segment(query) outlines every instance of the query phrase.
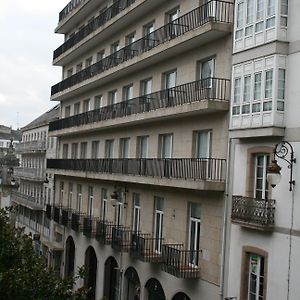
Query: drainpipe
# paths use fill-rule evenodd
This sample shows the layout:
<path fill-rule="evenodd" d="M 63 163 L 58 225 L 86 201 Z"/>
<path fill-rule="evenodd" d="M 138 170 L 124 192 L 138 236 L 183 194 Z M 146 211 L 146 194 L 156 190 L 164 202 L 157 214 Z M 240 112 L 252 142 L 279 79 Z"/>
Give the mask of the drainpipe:
<path fill-rule="evenodd" d="M 228 226 L 228 222 L 230 222 L 230 217 L 229 217 L 231 213 L 229 209 L 231 208 L 231 205 L 229 205 L 229 201 L 231 201 L 231 191 L 230 186 L 232 186 L 232 183 L 230 179 L 229 181 L 230 175 L 230 171 L 232 170 L 231 165 L 232 161 L 231 157 L 232 153 L 232 138 L 228 139 L 227 151 L 227 155 L 226 176 L 226 181 L 224 199 L 224 204 L 223 227 L 223 236 L 222 234 L 223 241 L 222 245 L 221 266 L 220 291 L 219 292 L 221 300 L 225 299 L 224 298 L 225 278 L 226 259 L 226 255 L 228 251 L 226 250 L 227 244 L 227 239 L 229 239 L 230 234 Z"/>

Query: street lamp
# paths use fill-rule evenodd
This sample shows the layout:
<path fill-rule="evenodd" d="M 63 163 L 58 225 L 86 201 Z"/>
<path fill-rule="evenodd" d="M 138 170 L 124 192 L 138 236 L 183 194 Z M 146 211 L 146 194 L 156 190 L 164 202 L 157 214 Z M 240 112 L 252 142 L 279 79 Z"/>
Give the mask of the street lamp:
<path fill-rule="evenodd" d="M 289 186 L 289 191 L 292 191 L 293 187 L 294 185 L 295 187 L 295 181 L 293 178 L 293 166 L 295 162 L 296 164 L 296 159 L 294 156 L 294 150 L 292 146 L 289 142 L 285 141 L 281 141 L 283 142 L 276 144 L 276 145 L 273 152 L 273 159 L 271 163 L 267 168 L 267 180 L 271 185 L 273 188 L 280 182 L 281 178 L 281 173 L 280 175 L 281 168 L 277 163 L 276 157 L 281 159 L 287 162 L 288 163 L 288 167 L 290 170 L 290 177 L 289 182 L 290 188 Z M 290 155 L 289 159 L 288 155 Z"/>

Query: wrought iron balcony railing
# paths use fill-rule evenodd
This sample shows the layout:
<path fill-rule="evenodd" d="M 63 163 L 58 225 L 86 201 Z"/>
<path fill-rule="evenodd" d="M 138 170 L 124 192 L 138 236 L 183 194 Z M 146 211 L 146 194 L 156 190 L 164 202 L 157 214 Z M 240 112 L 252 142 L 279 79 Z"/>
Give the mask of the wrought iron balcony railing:
<path fill-rule="evenodd" d="M 72 213 L 72 209 L 66 207 L 62 207 L 61 216 L 61 220 L 60 224 L 66 227 L 69 227 L 71 223 Z"/>
<path fill-rule="evenodd" d="M 176 38 L 205 24 L 211 22 L 232 23 L 233 11 L 233 3 L 220 0 L 212 0 L 193 10 L 149 34 L 129 45 L 124 47 L 118 51 L 104 58 L 98 62 L 71 76 L 51 87 L 51 95 L 54 95 L 64 90 L 89 79 L 124 62 L 129 60 L 151 50 L 156 47 L 166 42 Z"/>
<path fill-rule="evenodd" d="M 142 261 L 147 262 L 157 263 L 162 261 L 162 257 L 161 246 L 163 244 L 164 240 L 163 238 L 156 238 L 154 237 L 150 234 L 143 234 L 136 232 L 132 232 L 131 241 L 131 245 L 130 254 L 134 257 Z"/>
<path fill-rule="evenodd" d="M 99 15 L 82 28 L 74 35 L 64 42 L 60 47 L 55 50 L 53 55 L 53 59 L 55 59 L 84 39 L 86 37 L 98 29 L 125 9 L 135 2 L 135 0 L 120 0 L 116 1 Z"/>
<path fill-rule="evenodd" d="M 53 219 L 56 223 L 60 223 L 61 211 L 61 206 L 54 205 L 53 208 Z"/>
<path fill-rule="evenodd" d="M 115 226 L 113 222 L 111 222 L 104 220 L 98 220 L 96 223 L 96 232 L 95 236 L 98 241 L 104 244 L 109 245 L 112 243 L 112 231 Z"/>
<path fill-rule="evenodd" d="M 112 228 L 112 240 L 111 247 L 116 250 L 122 252 L 128 252 L 130 251 L 131 243 L 132 230 L 130 228 L 122 226 L 117 226 L 116 224 L 116 226 Z"/>
<path fill-rule="evenodd" d="M 200 278 L 200 268 L 199 266 L 200 250 L 185 250 L 183 244 L 166 244 L 162 246 L 162 262 L 161 266 L 162 270 L 179 278 Z"/>
<path fill-rule="evenodd" d="M 273 228 L 274 224 L 275 204 L 275 200 L 267 199 L 259 199 L 250 197 L 236 196 L 232 196 L 232 213 L 231 218 L 234 223 L 239 223 L 242 225 L 259 229 L 267 230 L 271 230 Z"/>
<path fill-rule="evenodd" d="M 86 215 L 82 213 L 75 211 L 73 211 L 71 217 L 71 227 L 74 231 L 79 232 L 82 230 L 83 222 L 83 220 Z"/>
<path fill-rule="evenodd" d="M 52 218 L 52 205 L 50 204 L 46 204 L 46 217 L 51 220 Z"/>
<path fill-rule="evenodd" d="M 90 238 L 95 237 L 96 235 L 97 221 L 98 223 L 99 219 L 92 216 L 87 216 L 83 218 L 83 235 Z"/>
<path fill-rule="evenodd" d="M 143 159 L 136 158 L 132 159 L 47 159 L 47 168 L 52 169 L 57 169 L 77 171 L 92 172 L 112 174 L 133 175 L 153 177 L 180 179 L 205 180 L 210 181 L 225 181 L 225 159 L 207 158 L 174 158 L 170 159 L 156 158 Z"/>
<path fill-rule="evenodd" d="M 199 102 L 204 100 L 219 101 L 224 101 L 228 102 L 230 99 L 230 80 L 218 78 L 207 78 L 177 86 L 173 88 L 163 90 L 135 98 L 98 109 L 50 122 L 49 127 L 49 131 L 61 130 L 67 128 L 84 125 L 107 120 L 124 117 L 165 108 L 175 107 L 189 103 Z"/>
<path fill-rule="evenodd" d="M 17 144 L 16 143 L 15 150 L 16 148 L 16 153 L 25 153 L 39 151 L 46 151 L 46 143 L 45 141 L 37 140 L 35 141 L 22 142 Z"/>

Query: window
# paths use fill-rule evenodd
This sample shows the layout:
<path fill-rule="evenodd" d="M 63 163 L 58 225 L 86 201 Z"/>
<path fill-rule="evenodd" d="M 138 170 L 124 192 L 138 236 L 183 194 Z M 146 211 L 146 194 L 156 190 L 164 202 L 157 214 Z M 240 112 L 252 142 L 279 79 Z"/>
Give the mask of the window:
<path fill-rule="evenodd" d="M 126 46 L 127 46 L 135 42 L 135 32 L 132 33 L 126 36 L 125 41 Z"/>
<path fill-rule="evenodd" d="M 247 2 L 247 6 L 246 21 L 247 24 L 251 24 L 253 22 L 253 18 L 254 14 L 253 16 L 254 4 L 254 0 L 248 0 Z"/>
<path fill-rule="evenodd" d="M 265 18 L 264 17 L 264 0 L 257 0 L 256 14 L 256 18 L 257 20 Z"/>
<path fill-rule="evenodd" d="M 74 115 L 76 115 L 80 113 L 80 102 L 78 102 L 74 104 Z"/>
<path fill-rule="evenodd" d="M 83 63 L 82 62 L 76 65 L 76 73 L 77 73 L 81 71 L 83 67 Z"/>
<path fill-rule="evenodd" d="M 117 101 L 117 90 L 113 90 L 112 92 L 111 90 L 108 94 L 108 105 L 112 105 L 116 103 Z"/>
<path fill-rule="evenodd" d="M 280 25 L 283 27 L 287 27 L 288 21 L 288 0 L 281 0 L 281 6 L 280 10 L 281 14 Z"/>
<path fill-rule="evenodd" d="M 267 5 L 267 13 L 266 28 L 274 27 L 275 25 L 275 0 L 268 0 Z"/>
<path fill-rule="evenodd" d="M 85 62 L 85 68 L 86 68 L 92 65 L 92 57 L 90 57 L 86 59 Z"/>
<path fill-rule="evenodd" d="M 254 100 L 261 100 L 262 78 L 262 73 L 260 72 L 261 73 L 256 73 L 254 76 Z"/>
<path fill-rule="evenodd" d="M 69 183 L 69 187 L 68 202 L 68 208 L 72 208 L 73 194 L 73 183 Z"/>
<path fill-rule="evenodd" d="M 149 137 L 147 136 L 141 136 L 137 137 L 137 157 L 140 158 L 148 158 L 148 143 Z"/>
<path fill-rule="evenodd" d="M 145 95 L 153 93 L 152 92 L 152 78 L 147 79 L 143 80 L 141 82 L 141 95 Z"/>
<path fill-rule="evenodd" d="M 69 117 L 70 116 L 70 112 L 71 110 L 70 106 L 66 106 L 65 109 L 65 118 Z"/>
<path fill-rule="evenodd" d="M 195 158 L 209 158 L 211 155 L 211 137 L 212 133 L 209 129 L 208 131 L 197 131 L 194 133 L 195 139 Z"/>
<path fill-rule="evenodd" d="M 164 199 L 160 197 L 154 197 L 154 203 L 155 207 L 154 212 L 154 250 L 159 253 L 161 252 L 162 239 L 163 225 L 163 220 L 164 212 L 163 214 L 164 204 Z"/>
<path fill-rule="evenodd" d="M 194 266 L 198 266 L 199 258 L 200 236 L 200 213 L 201 215 L 200 205 L 195 203 L 190 203 L 189 206 L 189 248 L 190 254 L 189 259 L 189 263 L 193 265 Z"/>
<path fill-rule="evenodd" d="M 160 148 L 159 151 L 159 157 L 162 158 L 171 158 L 172 156 L 172 146 L 173 134 L 162 134 L 164 135 L 159 135 L 159 144 Z"/>
<path fill-rule="evenodd" d="M 285 69 L 279 69 L 278 74 L 278 84 L 277 99 L 278 97 L 277 106 L 277 110 L 279 111 L 283 111 L 284 109 L 284 101 L 283 101 L 285 98 Z"/>
<path fill-rule="evenodd" d="M 248 289 L 248 299 L 258 300 L 263 299 L 263 295 L 264 275 L 264 257 L 259 256 L 255 254 L 249 254 L 249 260 Z"/>
<path fill-rule="evenodd" d="M 115 53 L 115 52 L 119 51 L 120 47 L 119 46 L 119 41 L 116 42 L 112 44 L 111 45 L 111 54 Z"/>
<path fill-rule="evenodd" d="M 269 70 L 265 72 L 265 98 L 272 98 L 273 79 L 273 70 Z"/>
<path fill-rule="evenodd" d="M 243 101 L 245 102 L 249 102 L 250 100 L 251 83 L 251 76 L 249 75 L 244 77 L 244 88 Z"/>
<path fill-rule="evenodd" d="M 164 87 L 165 89 L 169 89 L 174 87 L 176 86 L 177 72 L 178 71 L 174 70 L 169 72 L 164 73 Z"/>
<path fill-rule="evenodd" d="M 102 201 L 101 206 L 101 220 L 105 221 L 107 218 L 107 190 L 103 188 L 101 191 L 101 197 Z"/>
<path fill-rule="evenodd" d="M 62 157 L 63 159 L 67 159 L 68 157 L 68 144 L 63 144 L 63 148 Z"/>
<path fill-rule="evenodd" d="M 123 100 L 125 101 L 129 100 L 133 98 L 133 84 L 129 84 L 131 85 L 128 85 L 124 87 L 123 88 Z"/>
<path fill-rule="evenodd" d="M 87 212 L 90 217 L 93 216 L 93 199 L 94 197 L 93 192 L 93 188 L 94 187 L 90 186 L 88 188 L 88 203 Z"/>
<path fill-rule="evenodd" d="M 83 112 L 88 112 L 90 109 L 90 99 L 87 99 L 83 101 Z"/>
<path fill-rule="evenodd" d="M 96 97 L 95 95 L 94 102 L 94 109 L 100 109 L 98 108 L 102 107 L 102 102 L 103 98 L 102 95 L 97 95 Z"/>
<path fill-rule="evenodd" d="M 154 23 L 150 23 L 144 26 L 144 46 L 146 50 L 150 49 L 154 47 L 156 43 L 154 34 L 155 28 L 155 27 Z"/>
<path fill-rule="evenodd" d="M 82 188 L 81 184 L 77 184 L 77 194 L 76 205 L 76 209 L 79 213 L 81 211 L 82 197 Z"/>
<path fill-rule="evenodd" d="M 114 140 L 106 140 L 105 143 L 105 158 L 107 158 L 112 159 L 113 157 L 113 156 Z"/>
<path fill-rule="evenodd" d="M 69 77 L 73 75 L 73 68 L 71 68 L 67 70 L 67 77 Z"/>
<path fill-rule="evenodd" d="M 141 210 L 140 203 L 140 195 L 135 193 L 133 193 L 133 212 L 132 225 L 132 229 L 134 232 L 138 232 L 140 229 L 140 208 Z"/>
<path fill-rule="evenodd" d="M 71 158 L 73 159 L 77 159 L 78 157 L 78 143 L 72 143 L 71 148 Z"/>
<path fill-rule="evenodd" d="M 179 28 L 180 30 L 180 25 L 175 21 L 179 16 L 179 8 L 177 8 L 173 10 L 166 14 L 166 23 L 170 25 L 168 25 L 169 32 L 169 36 L 172 37 L 176 37 L 178 34 Z"/>
<path fill-rule="evenodd" d="M 82 159 L 86 159 L 87 157 L 87 142 L 81 142 L 80 145 L 80 158 Z"/>
<path fill-rule="evenodd" d="M 129 152 L 130 138 L 121 138 L 120 141 L 120 158 L 129 158 Z"/>
<path fill-rule="evenodd" d="M 241 78 L 236 78 L 234 81 L 234 102 L 235 104 L 239 104 L 240 102 L 241 86 Z"/>
<path fill-rule="evenodd" d="M 97 55 L 97 62 L 102 61 L 100 60 L 104 59 L 105 55 L 105 50 L 102 50 L 98 52 Z"/>
<path fill-rule="evenodd" d="M 269 154 L 256 154 L 254 158 L 255 160 L 255 165 L 254 192 L 254 197 L 260 199 L 268 199 L 268 195 L 269 191 L 267 179 L 267 167 L 269 164 L 270 157 Z"/>
<path fill-rule="evenodd" d="M 92 159 L 98 159 L 99 157 L 99 141 L 92 141 L 91 156 Z"/>
<path fill-rule="evenodd" d="M 237 5 L 236 23 L 237 31 L 236 29 L 235 35 L 235 39 L 238 39 L 242 37 L 243 35 L 243 28 L 242 30 L 243 24 L 243 11 L 244 3 L 242 2 Z"/>
<path fill-rule="evenodd" d="M 204 79 L 213 77 L 214 76 L 215 60 L 216 59 L 212 58 L 211 59 L 201 62 L 200 69 L 201 67 L 200 74 L 200 79 Z"/>

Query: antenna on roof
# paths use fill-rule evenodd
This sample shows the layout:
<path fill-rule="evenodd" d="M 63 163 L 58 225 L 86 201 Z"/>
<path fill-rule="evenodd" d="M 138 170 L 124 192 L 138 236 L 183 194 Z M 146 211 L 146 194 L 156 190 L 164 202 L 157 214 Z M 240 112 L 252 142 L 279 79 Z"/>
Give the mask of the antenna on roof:
<path fill-rule="evenodd" d="M 19 129 L 19 112 L 17 112 L 17 129 Z"/>

